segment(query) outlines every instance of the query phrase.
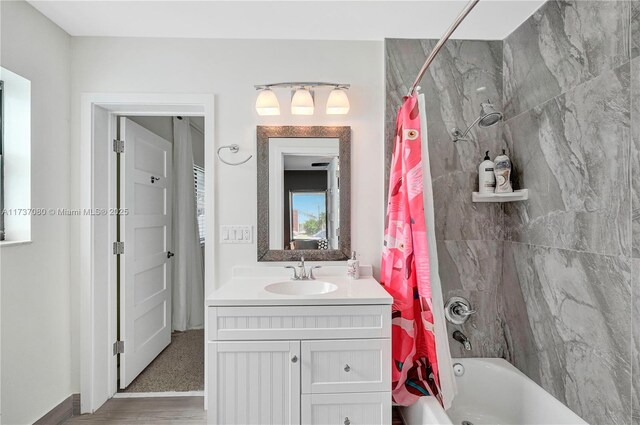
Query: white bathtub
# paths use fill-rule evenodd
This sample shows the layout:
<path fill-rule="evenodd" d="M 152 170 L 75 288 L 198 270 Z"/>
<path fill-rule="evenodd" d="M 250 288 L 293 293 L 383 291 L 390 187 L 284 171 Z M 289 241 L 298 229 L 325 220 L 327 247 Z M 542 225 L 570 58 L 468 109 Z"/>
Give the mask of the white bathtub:
<path fill-rule="evenodd" d="M 470 359 L 454 359 L 454 363 L 462 364 L 465 370 L 463 375 L 456 377 L 458 392 L 451 408 L 446 411 L 432 397 L 424 397 L 411 406 L 400 409 L 406 425 L 464 425 L 534 425 L 587 424 L 581 418 L 505 360 L 490 358 L 472 358 Z"/>

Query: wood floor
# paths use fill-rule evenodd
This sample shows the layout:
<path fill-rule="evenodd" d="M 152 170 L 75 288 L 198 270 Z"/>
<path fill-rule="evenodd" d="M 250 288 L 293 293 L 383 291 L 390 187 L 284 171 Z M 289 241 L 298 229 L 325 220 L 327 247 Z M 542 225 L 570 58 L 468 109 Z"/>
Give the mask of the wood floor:
<path fill-rule="evenodd" d="M 204 404 L 204 397 L 169 397 L 161 398 L 155 397 L 153 398 L 134 398 L 110 399 L 94 415 L 84 415 L 74 417 L 63 423 L 66 425 L 81 424 L 143 425 L 168 424 L 179 425 L 206 424 L 206 413 L 203 408 Z M 402 420 L 394 407 L 392 425 L 403 425 Z"/>
<path fill-rule="evenodd" d="M 95 413 L 91 415 L 83 415 L 74 417 L 64 423 L 65 425 L 80 424 L 146 425 L 153 424 L 206 424 L 206 413 L 204 409 L 204 397 L 154 397 L 152 398 L 132 398 L 110 399 Z"/>

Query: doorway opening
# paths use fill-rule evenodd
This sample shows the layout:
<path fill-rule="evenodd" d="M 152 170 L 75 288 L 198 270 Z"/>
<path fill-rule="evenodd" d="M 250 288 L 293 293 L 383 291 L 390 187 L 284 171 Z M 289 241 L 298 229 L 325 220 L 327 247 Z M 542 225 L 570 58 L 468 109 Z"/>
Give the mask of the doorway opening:
<path fill-rule="evenodd" d="M 127 298 L 118 297 L 119 258 L 132 254 L 149 257 L 146 262 L 159 261 L 156 268 L 150 268 L 154 273 L 163 268 L 167 278 L 161 286 L 164 290 L 158 291 L 157 279 L 142 280 L 149 285 L 123 286 L 123 292 L 138 289 L 141 301 L 168 296 L 169 269 L 159 264 L 171 265 L 175 260 L 176 250 L 167 228 L 160 231 L 156 227 L 171 227 L 165 213 L 170 210 L 166 196 L 157 196 L 161 187 L 165 191 L 173 187 L 166 182 L 168 166 L 164 169 L 153 168 L 160 152 L 167 161 L 173 159 L 173 147 L 156 149 L 145 146 L 146 154 L 135 155 L 136 149 L 128 146 L 125 136 L 124 155 L 141 160 L 134 164 L 138 171 L 130 173 L 142 186 L 143 195 L 128 202 L 145 213 L 137 221 L 143 224 L 148 221 L 154 229 L 139 229 L 137 236 L 147 243 L 138 245 L 143 249 L 136 254 L 135 246 L 127 248 L 126 227 L 136 223 L 132 215 L 119 215 L 119 205 L 118 178 L 122 178 L 114 150 L 118 148 L 120 120 L 124 117 L 140 127 L 132 118 L 142 122 L 146 117 L 189 118 L 199 117 L 204 135 L 204 164 L 202 168 L 200 190 L 204 189 L 204 211 L 215 212 L 215 201 L 212 190 L 215 172 L 214 147 L 214 94 L 155 93 L 151 94 L 84 93 L 80 103 L 80 205 L 83 210 L 106 212 L 81 215 L 78 252 L 80 275 L 80 375 L 81 413 L 93 413 L 112 397 L 141 396 L 145 393 L 119 393 L 121 370 L 129 370 L 127 387 L 162 352 L 180 344 L 171 344 L 172 316 L 162 304 L 146 303 L 152 314 L 137 323 L 138 328 L 122 333 L 121 320 L 126 327 Z M 204 252 L 204 294 L 213 290 L 213 270 L 215 247 L 210 244 Z M 205 241 L 215 240 L 215 221 L 212 212 L 200 217 Z M 140 363 L 125 356 L 149 348 Z M 196 179 L 193 168 L 189 170 L 192 197 L 196 189 Z M 187 392 L 161 392 L 162 396 L 193 395 Z M 124 242 L 123 254 L 114 255 L 118 242 Z M 164 244 L 152 244 L 159 233 L 164 237 Z M 165 202 L 163 214 L 152 214 L 158 211 L 159 201 Z M 128 339 L 137 332 L 145 337 L 132 341 Z M 123 273 L 132 271 L 123 258 Z M 207 391 L 205 382 L 203 406 L 206 406 Z M 164 334 L 164 341 L 158 344 L 158 334 Z M 204 344 L 207 330 L 204 324 L 204 336 L 199 340 Z M 129 318 L 135 317 L 135 309 L 130 309 Z M 118 354 L 122 347 L 125 354 Z M 198 227 L 198 239 L 202 230 Z M 202 357 L 207 364 L 206 354 Z"/>
<path fill-rule="evenodd" d="M 118 116 L 118 140 L 123 148 L 117 156 L 118 174 L 116 178 L 118 206 L 117 241 L 125 246 L 117 261 L 118 277 L 117 306 L 119 351 L 118 356 L 118 396 L 182 393 L 186 395 L 204 394 L 204 292 L 205 194 L 204 118 L 196 116 Z"/>

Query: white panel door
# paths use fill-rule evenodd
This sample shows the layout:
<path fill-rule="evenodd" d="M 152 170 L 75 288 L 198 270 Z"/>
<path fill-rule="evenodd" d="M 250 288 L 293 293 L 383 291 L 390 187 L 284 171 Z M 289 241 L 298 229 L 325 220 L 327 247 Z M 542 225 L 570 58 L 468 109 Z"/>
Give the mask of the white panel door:
<path fill-rule="evenodd" d="M 302 425 L 325 425 L 329 424 L 342 425 L 391 425 L 391 392 L 373 392 L 371 393 L 314 394 L 302 395 Z"/>
<path fill-rule="evenodd" d="M 120 338 L 124 343 L 124 353 L 120 355 L 120 388 L 126 388 L 133 380 L 171 341 L 171 260 L 169 253 L 171 246 L 172 207 L 171 203 L 172 169 L 171 143 L 128 119 L 120 118 L 120 139 L 125 141 L 125 151 L 121 156 L 120 192 L 121 208 L 127 209 L 129 213 L 121 215 L 120 240 L 124 242 L 124 253 L 121 257 L 120 284 Z"/>
<path fill-rule="evenodd" d="M 208 342 L 209 372 L 209 385 L 217 387 L 210 394 L 208 401 L 208 424 L 231 425 L 235 424 L 284 425 L 300 423 L 300 341 L 272 341 L 228 342 Z"/>

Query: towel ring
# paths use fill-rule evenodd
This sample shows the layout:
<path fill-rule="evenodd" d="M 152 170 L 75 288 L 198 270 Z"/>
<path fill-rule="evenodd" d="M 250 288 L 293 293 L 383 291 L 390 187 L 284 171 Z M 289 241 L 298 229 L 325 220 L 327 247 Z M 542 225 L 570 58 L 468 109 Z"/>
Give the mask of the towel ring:
<path fill-rule="evenodd" d="M 229 162 L 225 160 L 221 157 L 220 152 L 223 149 L 228 149 L 233 153 L 238 153 L 240 148 L 238 144 L 234 144 L 230 145 L 225 145 L 218 148 L 217 153 L 219 160 L 228 165 L 235 166 L 243 164 L 250 160 L 252 158 L 252 154 L 244 160 L 236 163 Z"/>

